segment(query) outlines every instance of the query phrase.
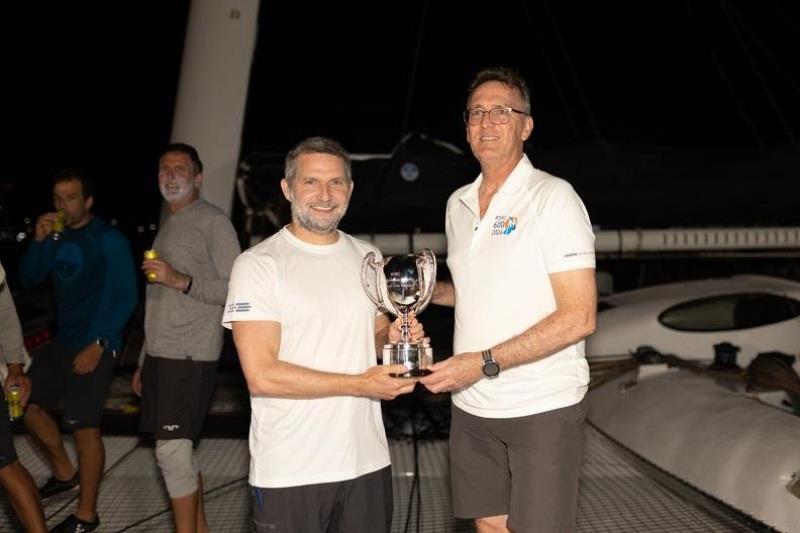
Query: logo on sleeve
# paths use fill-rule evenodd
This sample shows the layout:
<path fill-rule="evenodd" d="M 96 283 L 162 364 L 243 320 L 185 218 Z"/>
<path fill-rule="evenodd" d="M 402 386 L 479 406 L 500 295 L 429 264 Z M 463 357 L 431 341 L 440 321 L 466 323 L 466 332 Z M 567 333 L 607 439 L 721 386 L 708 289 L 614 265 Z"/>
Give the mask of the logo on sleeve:
<path fill-rule="evenodd" d="M 250 302 L 234 302 L 229 304 L 227 308 L 227 312 L 230 313 L 247 312 L 251 310 L 251 306 Z"/>
<path fill-rule="evenodd" d="M 496 216 L 495 221 L 492 227 L 491 236 L 503 235 L 509 235 L 517 228 L 517 217 L 513 216 Z"/>

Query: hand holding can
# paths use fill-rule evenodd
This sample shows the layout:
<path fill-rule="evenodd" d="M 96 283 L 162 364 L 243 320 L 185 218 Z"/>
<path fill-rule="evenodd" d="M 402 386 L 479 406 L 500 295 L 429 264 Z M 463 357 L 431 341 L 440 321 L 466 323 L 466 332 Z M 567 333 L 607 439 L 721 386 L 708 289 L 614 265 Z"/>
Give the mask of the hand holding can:
<path fill-rule="evenodd" d="M 61 239 L 62 237 L 65 225 L 66 213 L 62 210 L 57 211 L 55 220 L 53 221 L 50 236 L 51 239 L 57 241 Z"/>
<path fill-rule="evenodd" d="M 154 260 L 158 259 L 158 252 L 154 249 L 148 249 L 150 250 L 145 250 L 143 255 L 145 260 Z M 157 274 L 152 271 L 147 271 L 146 276 L 149 282 L 153 281 L 157 278 Z"/>
<path fill-rule="evenodd" d="M 6 392 L 6 399 L 8 406 L 9 419 L 14 422 L 23 416 L 23 411 L 21 393 L 19 385 L 12 385 Z"/>

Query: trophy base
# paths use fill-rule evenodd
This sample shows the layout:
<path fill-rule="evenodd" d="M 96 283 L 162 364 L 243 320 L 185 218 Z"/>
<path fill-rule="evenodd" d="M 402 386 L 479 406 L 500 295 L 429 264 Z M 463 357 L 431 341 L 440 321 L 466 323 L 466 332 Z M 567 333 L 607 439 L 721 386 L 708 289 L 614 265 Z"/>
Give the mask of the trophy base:
<path fill-rule="evenodd" d="M 395 344 L 385 344 L 383 350 L 383 360 L 384 364 L 402 364 L 407 368 L 406 372 L 400 373 L 390 373 L 391 377 L 402 378 L 414 378 L 426 376 L 432 373 L 427 367 L 433 364 L 433 359 L 432 348 L 428 345 L 420 343 L 397 343 Z"/>
<path fill-rule="evenodd" d="M 423 377 L 431 374 L 433 372 L 428 369 L 413 369 L 401 374 L 394 373 L 390 373 L 389 375 L 396 378 L 412 378 Z"/>

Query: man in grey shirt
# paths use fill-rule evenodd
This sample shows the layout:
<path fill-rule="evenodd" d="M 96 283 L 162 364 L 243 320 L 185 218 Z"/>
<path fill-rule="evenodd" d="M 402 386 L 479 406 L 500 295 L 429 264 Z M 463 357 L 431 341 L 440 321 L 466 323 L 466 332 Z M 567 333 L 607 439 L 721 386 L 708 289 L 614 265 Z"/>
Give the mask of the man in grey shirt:
<path fill-rule="evenodd" d="M 199 198 L 199 189 L 203 179 L 201 162 L 195 148 L 177 142 L 163 149 L 159 162 L 159 189 L 168 206 L 169 213 L 156 236 L 153 246 L 158 258 L 144 260 L 141 267 L 150 283 L 147 289 L 145 313 L 145 354 L 133 378 L 134 391 L 143 397 L 140 430 L 155 434 L 157 461 L 169 493 L 177 532 L 207 532 L 207 525 L 203 510 L 201 474 L 193 450 L 193 441 L 199 435 L 212 397 L 216 367 L 223 341 L 223 330 L 220 325 L 232 265 L 240 250 L 235 230 L 224 211 Z"/>
<path fill-rule="evenodd" d="M 41 502 L 36 485 L 28 472 L 18 459 L 15 451 L 9 415 L 5 401 L 0 398 L 0 484 L 4 489 L 13 508 L 25 529 L 30 532 L 46 532 L 46 525 Z M 4 386 L 0 386 L 0 395 L 12 387 L 18 387 L 22 405 L 26 405 L 30 392 L 30 381 L 23 372 L 24 357 L 23 352 L 23 340 L 19 321 L 10 291 L 6 283 L 5 272 L 0 263 L 0 362 L 6 362 L 8 371 Z"/>

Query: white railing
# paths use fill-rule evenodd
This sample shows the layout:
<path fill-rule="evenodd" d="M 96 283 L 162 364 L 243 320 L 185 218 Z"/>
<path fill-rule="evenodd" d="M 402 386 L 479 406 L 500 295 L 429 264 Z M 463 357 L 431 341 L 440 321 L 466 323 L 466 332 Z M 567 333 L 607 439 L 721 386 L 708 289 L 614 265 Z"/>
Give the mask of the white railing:
<path fill-rule="evenodd" d="M 659 229 L 609 230 L 596 230 L 595 250 L 599 254 L 630 254 L 660 252 L 742 251 L 765 250 L 800 250 L 800 227 L 740 228 L 681 228 Z M 357 237 L 375 244 L 384 255 L 397 255 L 428 248 L 438 255 L 445 255 L 447 250 L 445 233 L 377 233 L 375 234 L 358 234 Z"/>

